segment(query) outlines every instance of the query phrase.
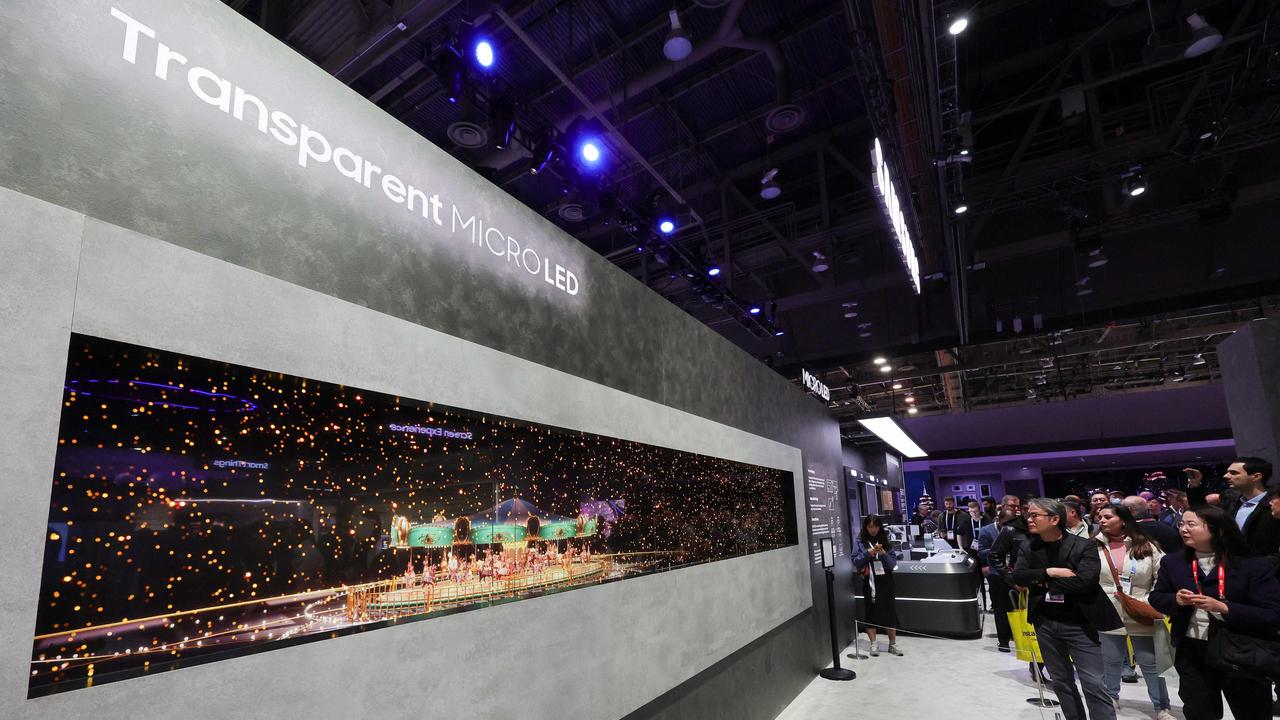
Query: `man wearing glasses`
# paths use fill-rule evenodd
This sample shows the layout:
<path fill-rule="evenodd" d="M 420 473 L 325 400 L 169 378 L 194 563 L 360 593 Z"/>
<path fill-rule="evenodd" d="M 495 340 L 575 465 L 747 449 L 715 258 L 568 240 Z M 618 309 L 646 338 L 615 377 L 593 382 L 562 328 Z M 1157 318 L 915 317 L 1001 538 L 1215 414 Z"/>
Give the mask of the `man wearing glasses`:
<path fill-rule="evenodd" d="M 1064 532 L 1066 509 L 1060 501 L 1044 498 L 1032 499 L 1023 515 L 1033 538 L 1024 543 L 1012 575 L 1015 583 L 1028 588 L 1028 620 L 1036 629 L 1039 647 L 1066 720 L 1086 720 L 1085 704 L 1090 720 L 1115 720 L 1116 708 L 1104 685 L 1100 632 L 1121 628 L 1123 623 L 1099 584 L 1101 562 L 1097 547 L 1092 541 Z M 1084 702 L 1075 681 L 1077 674 L 1084 693 Z"/>

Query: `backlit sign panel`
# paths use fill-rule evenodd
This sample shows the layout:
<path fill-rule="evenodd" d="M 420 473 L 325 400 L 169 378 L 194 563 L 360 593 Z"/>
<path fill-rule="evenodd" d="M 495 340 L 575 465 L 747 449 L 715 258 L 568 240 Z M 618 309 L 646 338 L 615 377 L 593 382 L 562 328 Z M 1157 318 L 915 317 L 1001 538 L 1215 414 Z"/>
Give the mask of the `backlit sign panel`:
<path fill-rule="evenodd" d="M 872 155 L 873 181 L 881 206 L 888 218 L 891 230 L 898 243 L 898 249 L 912 283 L 913 288 L 917 294 L 921 291 L 919 263 L 907 223 L 904 204 L 897 190 L 879 139 L 874 140 Z"/>

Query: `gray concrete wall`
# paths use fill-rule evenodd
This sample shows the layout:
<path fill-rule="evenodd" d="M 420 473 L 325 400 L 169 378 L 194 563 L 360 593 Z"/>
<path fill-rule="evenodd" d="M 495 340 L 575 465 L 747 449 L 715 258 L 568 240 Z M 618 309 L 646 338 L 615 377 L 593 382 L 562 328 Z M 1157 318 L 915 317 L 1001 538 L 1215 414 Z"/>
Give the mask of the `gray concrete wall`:
<path fill-rule="evenodd" d="M 1250 322 L 1219 344 L 1217 348 L 1223 375 L 1223 386 L 1237 452 L 1242 456 L 1255 456 L 1264 458 L 1275 464 L 1280 462 L 1280 322 L 1274 318 Z"/>
<path fill-rule="evenodd" d="M 0 189 L 0 248 L 8 260 L 0 274 L 4 293 L 4 367 L 5 427 L 0 428 L 0 466 L 8 494 L 3 525 L 5 596 L 0 611 L 0 692 L 10 717 L 167 717 L 180 708 L 191 717 L 337 717 L 409 713 L 428 698 L 459 718 L 515 717 L 533 707 L 584 718 L 619 718 L 801 614 L 812 603 L 803 545 L 376 631 L 306 644 L 33 700 L 24 700 L 68 337 L 76 332 L 358 387 L 790 470 L 796 477 L 796 512 L 802 512 L 800 451 L 763 438 L 150 238 L 13 192 Z M 512 642 L 561 659 L 553 667 L 513 660 Z"/>
<path fill-rule="evenodd" d="M 529 713 L 531 688 L 539 715 L 764 718 L 798 690 L 826 653 L 826 609 L 822 579 L 797 548 L 401 627 L 292 648 L 26 702 L 25 674 L 68 334 L 71 330 L 299 375 L 751 462 L 838 477 L 841 463 L 838 426 L 817 402 L 214 0 L 86 0 L 75 3 L 0 3 L 0 25 L 14 41 L 0 44 L 0 188 L 7 188 L 0 211 L 0 393 L 0 476 L 10 494 L 0 512 L 2 558 L 0 704 L 15 717 L 140 717 L 183 709 L 190 717 L 276 717 L 302 709 L 318 718 L 405 711 L 428 700 L 406 691 L 408 675 L 386 674 L 382 657 L 405 658 L 415 673 L 444 679 L 425 690 L 461 717 Z M 369 188 L 343 176 L 332 162 L 298 164 L 298 149 L 257 130 L 252 106 L 241 121 L 195 94 L 191 82 L 215 102 L 222 79 L 323 133 L 333 148 L 345 147 L 441 200 L 441 225 L 395 203 L 373 177 Z M 581 668 L 509 668 L 491 659 L 514 628 L 535 620 L 539 639 L 563 645 L 583 620 L 626 631 Z M 579 282 L 573 295 L 510 261 L 511 241 L 572 272 Z M 452 209 L 501 230 L 497 254 L 450 223 Z M 780 656 L 809 658 L 800 672 L 770 673 L 758 660 L 762 647 L 790 649 Z M 125 59 L 128 24 L 111 14 L 113 6 L 143 25 L 132 62 Z M 440 362 L 459 371 L 456 382 L 436 382 L 411 368 Z M 160 42 L 187 58 L 169 63 L 166 80 L 154 73 Z M 840 593 L 841 637 L 851 637 L 845 593 Z M 847 560 L 838 568 L 841 585 L 850 582 Z"/>

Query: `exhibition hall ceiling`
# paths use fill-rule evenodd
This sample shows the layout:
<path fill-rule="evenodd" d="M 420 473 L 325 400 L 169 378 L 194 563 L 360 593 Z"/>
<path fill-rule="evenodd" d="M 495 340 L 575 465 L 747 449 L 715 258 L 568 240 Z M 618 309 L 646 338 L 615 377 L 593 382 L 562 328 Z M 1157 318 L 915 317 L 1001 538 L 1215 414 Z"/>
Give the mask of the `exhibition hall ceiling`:
<path fill-rule="evenodd" d="M 1185 4 L 1171 0 L 986 0 L 964 16 L 965 3 L 882 0 L 676 0 L 512 0 L 494 4 L 437 0 L 226 0 L 234 9 L 674 303 L 793 380 L 808 368 L 833 389 L 831 400 L 844 422 L 869 411 L 907 410 L 878 368 L 858 370 L 883 353 L 904 385 L 926 385 L 916 402 L 922 413 L 1071 396 L 1113 385 L 1121 388 L 1216 380 L 1212 344 L 1227 331 L 1184 333 L 1200 325 L 1237 324 L 1274 308 L 1261 298 L 1280 293 L 1280 250 L 1269 242 L 1280 203 L 1277 149 L 1280 145 L 1280 20 L 1274 3 L 1228 0 L 1198 2 L 1194 37 Z M 915 293 L 881 205 L 870 150 L 877 137 L 883 141 L 919 256 L 922 288 Z M 1064 370 L 1054 350 L 1078 337 L 1084 348 L 1070 351 L 1083 370 Z M 1112 348 L 1125 333 L 1146 343 L 1161 372 L 1131 346 Z M 949 32 L 963 15 L 969 26 L 957 36 Z M 1026 361 L 1013 371 L 1003 353 Z"/>

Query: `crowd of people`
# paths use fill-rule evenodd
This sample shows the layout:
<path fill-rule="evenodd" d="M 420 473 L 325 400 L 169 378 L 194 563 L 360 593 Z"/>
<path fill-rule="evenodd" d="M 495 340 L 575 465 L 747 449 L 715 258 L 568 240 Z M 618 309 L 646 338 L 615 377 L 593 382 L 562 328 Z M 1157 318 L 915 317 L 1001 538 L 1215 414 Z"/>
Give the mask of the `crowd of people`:
<path fill-rule="evenodd" d="M 926 500 L 909 520 L 950 547 L 971 551 L 986 581 L 997 629 L 997 649 L 1009 653 L 1014 639 L 1008 615 L 1020 597 L 1025 604 L 1028 622 L 1034 627 L 1040 656 L 1030 669 L 1038 678 L 1043 670 L 1067 720 L 1111 720 L 1116 717 L 1122 681 L 1136 682 L 1139 669 L 1156 719 L 1174 719 L 1165 676 L 1171 665 L 1178 675 L 1178 693 L 1186 720 L 1221 719 L 1224 700 L 1237 720 L 1262 720 L 1273 715 L 1272 691 L 1280 654 L 1280 483 L 1271 485 L 1272 465 L 1261 458 L 1241 457 L 1232 462 L 1223 478 L 1229 488 L 1211 493 L 1200 470 L 1186 469 L 1186 488 L 1134 495 L 1097 489 L 1086 497 L 982 499 L 960 510 L 952 498 L 944 498 L 944 510 L 935 512 Z M 854 553 L 855 570 L 874 579 L 881 592 L 868 594 L 863 619 L 883 629 L 898 626 L 892 608 L 893 553 L 886 553 L 878 518 L 867 518 Z M 890 650 L 898 655 L 894 635 L 890 633 Z"/>

